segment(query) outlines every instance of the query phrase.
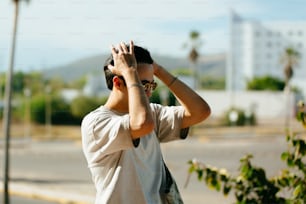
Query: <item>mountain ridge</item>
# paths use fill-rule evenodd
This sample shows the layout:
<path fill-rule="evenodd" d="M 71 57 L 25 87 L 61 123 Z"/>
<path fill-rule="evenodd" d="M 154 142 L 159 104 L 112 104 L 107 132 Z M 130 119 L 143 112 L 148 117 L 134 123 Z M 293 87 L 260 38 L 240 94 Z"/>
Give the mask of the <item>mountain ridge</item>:
<path fill-rule="evenodd" d="M 103 66 L 105 61 L 109 55 L 107 54 L 101 54 L 88 57 L 81 58 L 73 61 L 69 63 L 63 65 L 50 68 L 41 71 L 45 79 L 46 78 L 60 78 L 67 82 L 79 79 L 84 76 L 88 76 L 90 74 L 103 74 Z M 221 53 L 217 54 L 212 54 L 199 57 L 197 64 L 197 67 L 201 75 L 205 75 L 213 77 L 225 77 L 225 73 L 226 57 L 225 53 Z M 152 54 L 153 59 L 160 64 L 166 68 L 171 71 L 172 70 L 182 68 L 186 68 L 190 67 L 190 63 L 187 58 L 176 57 L 157 55 Z"/>

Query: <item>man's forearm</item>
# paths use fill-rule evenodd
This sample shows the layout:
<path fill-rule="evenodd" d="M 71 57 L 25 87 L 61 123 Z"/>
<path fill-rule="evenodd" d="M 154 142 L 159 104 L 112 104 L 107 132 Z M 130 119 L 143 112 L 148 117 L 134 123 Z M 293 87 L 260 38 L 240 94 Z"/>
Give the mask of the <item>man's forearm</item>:
<path fill-rule="evenodd" d="M 182 128 L 188 127 L 197 123 L 203 120 L 209 116 L 210 112 L 210 108 L 206 101 L 202 98 L 193 90 L 184 83 L 174 76 L 161 66 L 155 64 L 155 66 L 159 66 L 155 69 L 155 76 L 159 78 L 171 91 L 176 97 L 179 101 L 181 105 L 185 108 L 185 114 L 182 126 Z"/>
<path fill-rule="evenodd" d="M 153 129 L 153 120 L 151 111 L 148 99 L 144 91 L 141 83 L 138 77 L 137 71 L 135 70 L 136 71 L 131 71 L 125 74 L 124 78 L 125 78 L 128 93 L 130 122 L 130 126 L 132 135 L 134 139 L 144 135 L 151 131 L 150 129 Z"/>

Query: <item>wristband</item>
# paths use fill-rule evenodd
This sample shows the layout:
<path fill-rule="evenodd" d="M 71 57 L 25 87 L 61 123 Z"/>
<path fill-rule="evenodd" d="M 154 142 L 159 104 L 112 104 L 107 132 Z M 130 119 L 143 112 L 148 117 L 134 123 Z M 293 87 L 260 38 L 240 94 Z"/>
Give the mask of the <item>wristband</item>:
<path fill-rule="evenodd" d="M 132 84 L 127 87 L 128 89 L 134 87 L 144 87 L 140 84 L 138 83 L 134 83 Z"/>
<path fill-rule="evenodd" d="M 170 83 L 169 82 L 168 87 L 170 87 L 178 78 L 179 77 L 174 77 Z"/>

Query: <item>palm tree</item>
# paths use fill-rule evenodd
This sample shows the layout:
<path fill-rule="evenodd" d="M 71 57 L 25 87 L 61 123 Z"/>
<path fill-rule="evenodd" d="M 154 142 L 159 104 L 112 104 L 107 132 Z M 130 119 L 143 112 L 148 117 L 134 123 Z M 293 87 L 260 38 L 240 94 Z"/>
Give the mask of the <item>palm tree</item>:
<path fill-rule="evenodd" d="M 289 96 L 290 96 L 291 87 L 290 86 L 290 81 L 293 76 L 294 72 L 293 69 L 296 64 L 297 66 L 300 56 L 299 52 L 294 49 L 294 48 L 289 47 L 287 48 L 286 48 L 284 53 L 281 58 L 281 61 L 284 66 L 285 83 L 286 104 L 285 106 L 287 111 L 285 119 L 285 126 L 288 127 L 290 126 L 290 112 L 291 108 Z"/>
<path fill-rule="evenodd" d="M 188 43 L 185 43 L 184 46 L 185 48 L 189 46 L 190 50 L 188 58 L 192 65 L 194 80 L 194 88 L 197 89 L 198 87 L 198 75 L 196 67 L 197 62 L 199 55 L 198 49 L 202 46 L 202 41 L 200 38 L 200 33 L 197 31 L 194 30 L 189 33 L 189 39 Z"/>
<path fill-rule="evenodd" d="M 13 77 L 13 70 L 15 58 L 16 37 L 17 33 L 18 18 L 19 10 L 19 1 L 22 1 L 20 0 L 12 0 L 14 4 L 15 8 L 14 18 L 13 35 L 11 49 L 10 65 L 8 70 L 7 72 L 5 90 L 5 103 L 3 115 L 3 120 L 4 134 L 5 140 L 4 171 L 4 188 L 3 192 L 4 194 L 3 198 L 4 204 L 8 204 L 10 203 L 9 198 L 8 188 L 9 178 L 9 154 L 10 134 L 11 112 L 12 85 Z M 29 0 L 25 1 L 29 2 Z"/>
<path fill-rule="evenodd" d="M 290 79 L 293 77 L 293 68 L 298 62 L 300 57 L 300 53 L 293 48 L 289 47 L 287 48 L 286 48 L 284 53 L 281 59 L 282 64 L 284 64 L 284 71 L 286 86 L 289 86 Z"/>

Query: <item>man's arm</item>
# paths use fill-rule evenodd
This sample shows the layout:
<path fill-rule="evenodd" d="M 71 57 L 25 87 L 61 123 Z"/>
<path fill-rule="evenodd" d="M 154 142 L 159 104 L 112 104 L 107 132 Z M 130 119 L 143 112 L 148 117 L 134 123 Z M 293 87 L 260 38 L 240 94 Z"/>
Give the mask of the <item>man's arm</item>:
<path fill-rule="evenodd" d="M 206 101 L 202 98 L 193 90 L 177 78 L 174 76 L 161 66 L 155 63 L 153 63 L 155 76 L 159 78 L 171 91 L 176 97 L 185 110 L 184 116 L 182 122 L 182 128 L 189 127 L 202 121 L 206 119 L 210 115 L 211 111 L 209 106 Z"/>
<path fill-rule="evenodd" d="M 131 40 L 129 50 L 123 42 L 118 47 L 118 51 L 113 47 L 111 47 L 112 53 L 114 60 L 114 66 L 109 65 L 108 68 L 114 73 L 118 75 L 123 77 L 125 81 L 128 94 L 128 108 L 130 119 L 130 131 L 133 139 L 139 138 L 151 132 L 154 128 L 154 123 L 150 105 L 140 81 L 137 71 L 137 63 L 134 54 L 134 46 Z M 117 76 L 115 80 L 121 80 Z M 114 80 L 114 84 L 116 87 L 116 84 Z"/>
<path fill-rule="evenodd" d="M 151 109 L 149 103 L 149 101 L 145 93 L 140 81 L 138 77 L 137 71 L 133 70 L 134 71 L 128 71 L 130 72 L 124 74 L 124 80 L 125 78 L 128 94 L 130 122 L 130 131 L 133 139 L 136 139 L 146 135 L 151 132 L 154 128 L 154 123 Z"/>

